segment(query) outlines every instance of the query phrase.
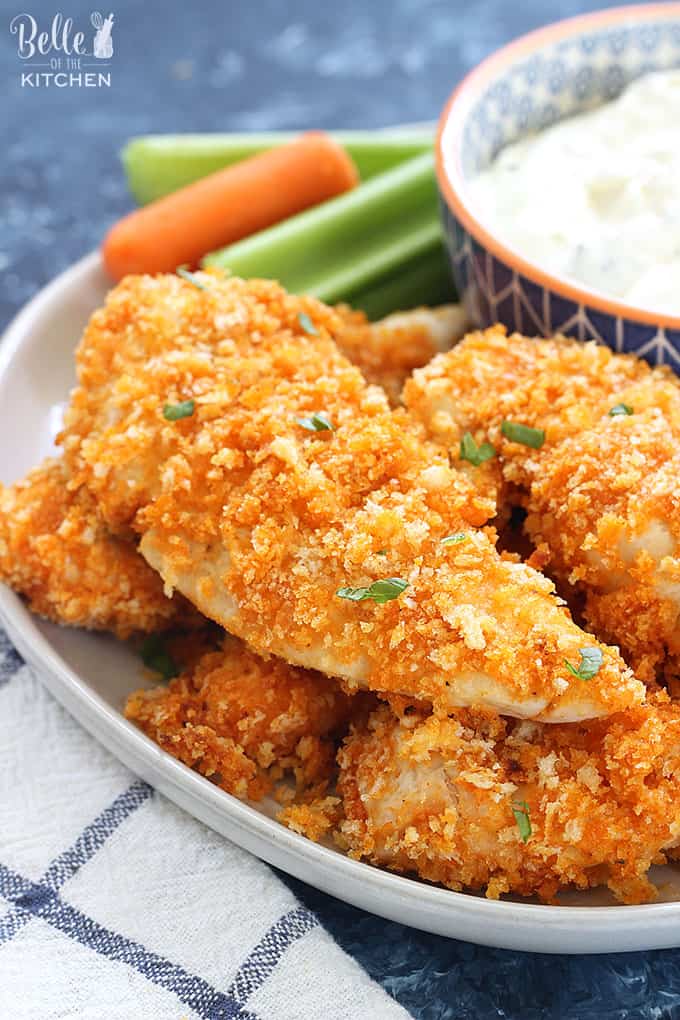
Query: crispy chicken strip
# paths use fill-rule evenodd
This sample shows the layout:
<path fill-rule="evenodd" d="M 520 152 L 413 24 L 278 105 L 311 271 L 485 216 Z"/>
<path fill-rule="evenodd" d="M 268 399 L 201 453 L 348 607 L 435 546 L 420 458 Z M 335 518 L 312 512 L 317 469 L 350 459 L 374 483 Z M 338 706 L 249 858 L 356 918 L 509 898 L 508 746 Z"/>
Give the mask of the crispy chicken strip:
<path fill-rule="evenodd" d="M 484 889 L 491 899 L 508 892 L 551 900 L 562 886 L 590 887 L 606 883 L 620 901 L 635 903 L 653 899 L 657 891 L 645 875 L 653 862 L 663 862 L 663 852 L 680 842 L 680 707 L 665 700 L 589 723 L 551 726 L 507 720 L 489 712 L 462 710 L 447 719 L 412 715 L 398 720 L 385 705 L 375 712 L 367 724 L 356 726 L 338 755 L 341 768 L 338 788 L 347 818 L 340 828 L 352 854 L 400 871 L 411 872 L 454 889 Z"/>
<path fill-rule="evenodd" d="M 132 545 L 110 537 L 87 490 L 70 491 L 64 465 L 48 460 L 21 482 L 0 491 L 0 579 L 28 597 L 32 610 L 62 624 L 111 630 L 124 638 L 134 631 L 153 632 L 171 625 L 183 599 L 168 600 L 162 593 L 162 583 Z M 364 314 L 344 306 L 338 310 L 343 319 L 342 340 L 348 358 L 357 362 L 371 382 L 382 383 L 396 402 L 410 370 L 427 362 L 438 350 L 445 350 L 463 333 L 464 319 L 460 306 L 447 306 L 431 310 L 426 308 L 391 316 L 377 323 L 369 323 Z"/>
<path fill-rule="evenodd" d="M 379 385 L 385 390 L 392 406 L 399 406 L 404 383 L 414 369 L 426 365 L 437 353 L 448 350 L 464 333 L 468 322 L 466 313 L 461 305 L 448 305 L 435 308 L 422 308 L 392 314 L 376 322 L 369 322 L 363 313 L 345 305 L 335 308 L 342 320 L 342 325 L 336 336 L 336 342 L 341 352 L 360 369 L 368 382 Z"/>
<path fill-rule="evenodd" d="M 676 676 L 680 673 L 680 634 L 677 627 L 680 610 L 680 502 L 677 482 L 680 470 L 680 449 L 667 420 L 656 410 L 641 409 L 630 416 L 603 419 L 599 427 L 564 441 L 547 461 L 532 486 L 526 527 L 534 542 L 549 548 L 551 569 L 565 581 L 586 593 L 585 618 L 597 633 L 620 644 L 639 677 L 651 683 L 659 675 Z"/>
<path fill-rule="evenodd" d="M 651 369 L 646 363 L 592 344 L 559 339 L 544 341 L 506 335 L 501 328 L 470 335 L 456 348 L 417 373 L 405 388 L 405 401 L 436 438 L 454 448 L 465 429 L 495 445 L 506 482 L 523 489 L 529 514 L 525 525 L 534 543 L 549 552 L 550 569 L 563 581 L 586 593 L 586 619 L 601 637 L 621 644 L 639 676 L 650 682 L 663 667 L 675 674 L 680 670 L 680 642 L 677 625 L 680 608 L 680 506 L 676 482 L 680 460 L 680 389 L 677 379 L 664 369 Z M 545 431 L 545 439 L 540 449 L 532 449 L 501 434 L 503 419 Z"/>
<path fill-rule="evenodd" d="M 128 697 L 125 714 L 166 751 L 237 797 L 260 800 L 285 773 L 294 773 L 298 789 L 325 782 L 333 772 L 335 749 L 334 737 L 340 735 L 349 718 L 351 699 L 341 692 L 336 682 L 317 673 L 293 668 L 277 659 L 262 660 L 237 639 L 227 636 L 220 650 L 206 653 L 195 666 L 160 688 L 136 691 Z"/>
<path fill-rule="evenodd" d="M 332 338 L 343 328 L 337 314 L 314 300 L 291 297 L 273 283 L 203 274 L 200 288 L 179 277 L 128 278 L 112 292 L 104 309 L 94 315 L 78 350 L 79 383 L 66 417 L 63 445 L 74 484 L 87 484 L 111 527 L 133 526 L 142 534 L 141 553 L 163 575 L 168 591 L 179 589 L 205 614 L 261 652 L 342 678 L 350 691 L 365 687 L 427 699 L 444 713 L 457 705 L 484 704 L 509 714 L 558 721 L 605 715 L 643 699 L 644 691 L 614 650 L 601 645 L 602 666 L 588 683 L 572 676 L 565 662 L 579 662 L 579 648 L 595 644 L 572 621 L 542 574 L 496 553 L 493 531 L 476 530 L 494 511 L 494 502 L 480 494 L 465 473 L 451 469 L 446 451 L 426 441 L 404 410 L 390 411 L 383 393 L 368 385 L 339 352 Z M 184 408 L 186 416 L 168 421 L 166 406 Z"/>
<path fill-rule="evenodd" d="M 62 463 L 48 459 L 19 483 L 0 488 L 0 580 L 25 596 L 31 609 L 40 615 L 60 623 L 100 630 L 111 630 L 123 639 L 135 632 L 151 632 L 165 629 L 193 617 L 194 612 L 180 595 L 170 600 L 164 595 L 162 581 L 128 541 L 112 537 L 98 515 L 94 501 L 86 489 L 68 490 Z"/>

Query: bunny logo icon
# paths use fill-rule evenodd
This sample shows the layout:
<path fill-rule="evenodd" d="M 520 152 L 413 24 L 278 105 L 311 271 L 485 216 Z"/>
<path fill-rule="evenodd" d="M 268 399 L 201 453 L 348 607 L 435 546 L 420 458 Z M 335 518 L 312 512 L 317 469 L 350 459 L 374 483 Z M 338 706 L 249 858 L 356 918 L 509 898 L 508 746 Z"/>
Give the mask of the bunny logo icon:
<path fill-rule="evenodd" d="M 95 33 L 93 45 L 93 56 L 98 59 L 107 60 L 111 58 L 113 54 L 112 32 L 114 16 L 111 12 L 105 20 L 100 12 L 94 11 L 91 15 L 91 23 L 95 29 Z"/>

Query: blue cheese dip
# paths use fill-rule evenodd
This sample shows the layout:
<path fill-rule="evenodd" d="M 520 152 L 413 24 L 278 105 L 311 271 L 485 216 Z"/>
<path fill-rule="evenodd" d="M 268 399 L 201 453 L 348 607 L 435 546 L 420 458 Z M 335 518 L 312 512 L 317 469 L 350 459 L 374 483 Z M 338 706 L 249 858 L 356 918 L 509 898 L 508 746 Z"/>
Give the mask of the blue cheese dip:
<path fill-rule="evenodd" d="M 503 149 L 488 168 L 470 182 L 472 206 L 479 219 L 503 242 L 525 259 L 550 272 L 612 297 L 654 312 L 680 316 L 680 69 L 650 73 L 632 82 L 618 98 L 594 110 L 568 118 Z"/>

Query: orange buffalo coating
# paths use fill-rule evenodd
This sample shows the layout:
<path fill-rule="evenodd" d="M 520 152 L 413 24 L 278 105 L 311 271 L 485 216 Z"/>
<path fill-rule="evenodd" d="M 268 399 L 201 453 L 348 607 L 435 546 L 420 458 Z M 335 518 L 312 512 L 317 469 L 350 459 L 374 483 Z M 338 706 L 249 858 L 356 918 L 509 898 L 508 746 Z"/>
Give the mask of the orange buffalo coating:
<path fill-rule="evenodd" d="M 261 799 L 286 772 L 294 773 L 299 790 L 325 782 L 333 772 L 335 749 L 333 738 L 341 733 L 349 718 L 351 702 L 334 681 L 317 673 L 293 668 L 277 659 L 264 660 L 247 649 L 241 641 L 228 636 L 220 649 L 203 655 L 196 665 L 163 687 L 133 692 L 127 700 L 125 714 L 165 750 L 239 798 Z"/>
<path fill-rule="evenodd" d="M 343 308 L 335 312 L 309 299 L 291 298 L 274 285 L 203 276 L 205 292 L 172 277 L 128 279 L 94 318 L 79 352 L 79 384 L 64 430 L 65 466 L 50 465 L 2 494 L 24 492 L 25 509 L 0 516 L 0 555 L 8 552 L 14 587 L 20 584 L 18 561 L 34 530 L 42 551 L 30 560 L 33 574 L 43 565 L 40 586 L 23 589 L 40 612 L 41 589 L 50 589 L 51 617 L 72 623 L 90 619 L 83 610 L 71 617 L 64 591 L 90 534 L 70 524 L 88 508 L 98 550 L 120 549 L 125 570 L 110 581 L 135 570 L 155 578 L 128 540 L 132 531 L 141 534 L 143 551 L 171 587 L 185 590 L 206 614 L 232 625 L 265 654 L 272 651 L 343 676 L 348 689 L 372 685 L 392 701 L 370 714 L 371 700 L 347 697 L 328 677 L 256 654 L 233 637 L 218 651 L 190 655 L 188 668 L 166 687 L 131 694 L 125 713 L 165 749 L 236 796 L 259 799 L 292 773 L 298 796 L 279 816 L 290 826 L 316 839 L 333 832 L 353 854 L 457 888 L 484 888 L 491 897 L 508 891 L 551 899 L 563 884 L 584 887 L 605 882 L 626 903 L 653 899 L 655 890 L 645 876 L 650 863 L 672 853 L 680 835 L 680 811 L 672 801 L 680 770 L 680 711 L 657 692 L 643 705 L 595 721 L 555 725 L 506 719 L 485 708 L 455 708 L 466 682 L 468 700 L 505 697 L 504 710 L 525 714 L 532 697 L 547 700 L 536 715 L 555 719 L 614 711 L 639 701 L 643 691 L 606 646 L 604 666 L 590 681 L 573 681 L 564 661 L 578 662 L 578 646 L 596 644 L 573 624 L 541 574 L 495 551 L 493 529 L 478 529 L 494 515 L 498 484 L 530 488 L 534 461 L 511 443 L 503 447 L 503 460 L 452 471 L 440 446 L 427 442 L 414 416 L 389 410 L 384 396 L 346 363 L 333 341 L 395 399 L 407 370 L 423 362 L 433 338 L 412 323 L 404 352 L 390 347 L 403 325 L 368 326 Z M 455 418 L 442 398 L 437 430 L 431 427 L 437 360 L 406 391 L 414 412 L 443 445 L 454 445 L 473 419 Z M 582 351 L 590 374 L 637 384 L 637 405 L 653 420 L 648 369 Z M 389 574 L 409 580 L 408 592 L 389 603 L 335 603 L 338 582 L 364 584 Z M 498 379 L 484 372 L 483 344 L 467 365 L 477 366 L 477 404 L 490 409 Z M 335 743 L 353 719 L 353 730 L 339 756 L 341 771 L 337 795 L 330 791 Z M 173 423 L 162 417 L 163 405 L 193 399 L 195 412 Z M 309 434 L 296 419 L 324 414 L 334 428 Z M 540 382 L 546 425 L 561 394 Z M 661 401 L 671 419 L 673 383 L 663 376 Z M 111 611 L 97 625 L 127 633 Z M 62 552 L 41 558 L 56 530 Z M 591 406 L 580 432 L 599 421 Z M 530 423 L 507 405 L 503 416 Z M 442 547 L 441 538 L 454 533 L 465 537 Z M 311 318 L 316 333 L 308 333 L 302 312 Z M 412 697 L 434 702 L 437 715 Z M 479 426 L 478 442 L 494 431 Z M 11 549 L 2 530 L 12 526 Z"/>
<path fill-rule="evenodd" d="M 126 713 L 166 750 L 211 778 L 237 796 L 259 798 L 286 772 L 294 771 L 300 791 L 319 784 L 332 773 L 335 746 L 331 736 L 340 732 L 349 715 L 349 698 L 328 678 L 256 656 L 237 639 L 227 638 L 221 651 L 214 651 L 214 638 L 182 597 L 166 598 L 160 576 L 148 566 L 131 541 L 112 536 L 98 516 L 92 498 L 85 489 L 69 490 L 63 464 L 48 460 L 21 481 L 0 491 L 0 578 L 25 595 L 32 610 L 62 624 L 111 631 L 122 638 L 143 632 L 167 631 L 162 644 L 176 661 L 187 665 L 185 672 L 167 686 L 134 693 L 128 700 Z"/>
<path fill-rule="evenodd" d="M 588 684 L 574 678 L 566 664 L 579 662 L 580 648 L 598 643 L 575 626 L 545 578 L 525 565 L 502 558 L 494 548 L 495 533 L 479 529 L 495 511 L 495 503 L 462 471 L 451 469 L 445 449 L 425 441 L 420 427 L 402 410 L 390 411 L 384 393 L 367 385 L 359 372 L 338 351 L 333 338 L 343 327 L 338 315 L 317 301 L 289 296 L 275 283 L 202 274 L 200 287 L 174 276 L 128 278 L 110 294 L 106 306 L 92 317 L 77 354 L 79 382 L 66 416 L 62 442 L 72 479 L 90 488 L 103 515 L 114 529 L 133 527 L 141 534 L 141 553 L 162 575 L 168 591 L 179 590 L 204 614 L 247 641 L 256 651 L 340 677 L 350 691 L 364 688 L 428 699 L 442 712 L 458 705 L 481 703 L 508 713 L 557 721 L 607 714 L 640 701 L 645 693 L 615 651 L 602 645 L 603 666 Z M 389 577 L 409 586 L 398 597 L 384 603 L 346 600 L 337 594 L 343 587 L 367 587 Z M 163 407 L 189 401 L 192 414 L 168 422 Z M 308 428 L 319 413 L 331 428 Z M 443 538 L 463 533 L 463 541 L 445 545 Z"/>
<path fill-rule="evenodd" d="M 646 875 L 651 864 L 664 862 L 664 852 L 680 842 L 680 707 L 659 695 L 652 703 L 608 718 L 581 724 L 549 725 L 506 719 L 480 710 L 463 710 L 446 719 L 409 714 L 398 720 L 385 705 L 353 730 L 340 753 L 339 791 L 346 816 L 341 826 L 342 838 L 354 856 L 457 889 L 482 889 L 491 899 L 508 892 L 551 900 L 563 886 L 583 888 L 605 884 L 623 902 L 636 903 L 654 899 L 657 891 Z"/>
<path fill-rule="evenodd" d="M 408 407 L 425 424 L 431 436 L 457 452 L 461 434 L 467 430 L 495 447 L 505 483 L 519 491 L 527 511 L 526 530 L 538 549 L 538 557 L 565 586 L 585 595 L 585 619 L 600 638 L 621 645 L 637 675 L 649 683 L 659 676 L 674 677 L 680 672 L 680 642 L 677 625 L 680 608 L 680 495 L 676 484 L 680 465 L 680 385 L 668 369 L 651 369 L 645 362 L 596 345 L 559 338 L 545 341 L 507 334 L 499 327 L 470 335 L 452 351 L 436 358 L 406 384 L 404 398 Z M 542 430 L 545 439 L 538 450 L 506 438 L 500 429 L 504 420 Z"/>
<path fill-rule="evenodd" d="M 162 630 L 195 616 L 181 596 L 170 599 L 164 595 L 162 581 L 137 552 L 132 542 L 111 536 L 98 515 L 94 501 L 86 489 L 69 490 L 61 462 L 48 460 L 20 482 L 0 489 L 0 580 L 26 597 L 33 611 L 56 622 L 100 630 L 109 630 L 124 638 L 134 633 Z"/>

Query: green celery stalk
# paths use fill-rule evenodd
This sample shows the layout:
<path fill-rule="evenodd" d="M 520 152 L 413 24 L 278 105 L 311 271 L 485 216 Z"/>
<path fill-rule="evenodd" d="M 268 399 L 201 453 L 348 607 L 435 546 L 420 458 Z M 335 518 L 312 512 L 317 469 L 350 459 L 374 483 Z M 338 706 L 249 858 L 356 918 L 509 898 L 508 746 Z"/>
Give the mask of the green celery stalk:
<path fill-rule="evenodd" d="M 300 132 L 271 132 L 252 134 L 196 134 L 139 136 L 128 141 L 121 153 L 129 188 L 138 203 L 144 204 L 161 197 L 219 169 L 299 136 Z M 347 149 L 354 160 L 363 180 L 370 178 L 432 148 L 433 136 L 431 131 L 415 129 L 411 131 L 361 131 L 332 133 L 334 138 Z"/>
<path fill-rule="evenodd" d="M 392 274 L 367 289 L 348 295 L 347 302 L 354 307 L 363 310 L 371 320 L 376 320 L 396 311 L 404 311 L 424 305 L 431 306 L 455 302 L 457 295 L 444 245 L 440 243 L 437 247 L 407 261 Z"/>
<path fill-rule="evenodd" d="M 432 154 L 427 152 L 374 177 L 359 187 L 206 257 L 203 264 L 229 270 L 242 277 L 261 277 L 278 279 L 290 292 L 312 294 L 329 303 L 346 300 L 353 294 L 367 291 L 401 270 L 410 260 L 425 256 L 441 247 L 441 234 Z"/>

